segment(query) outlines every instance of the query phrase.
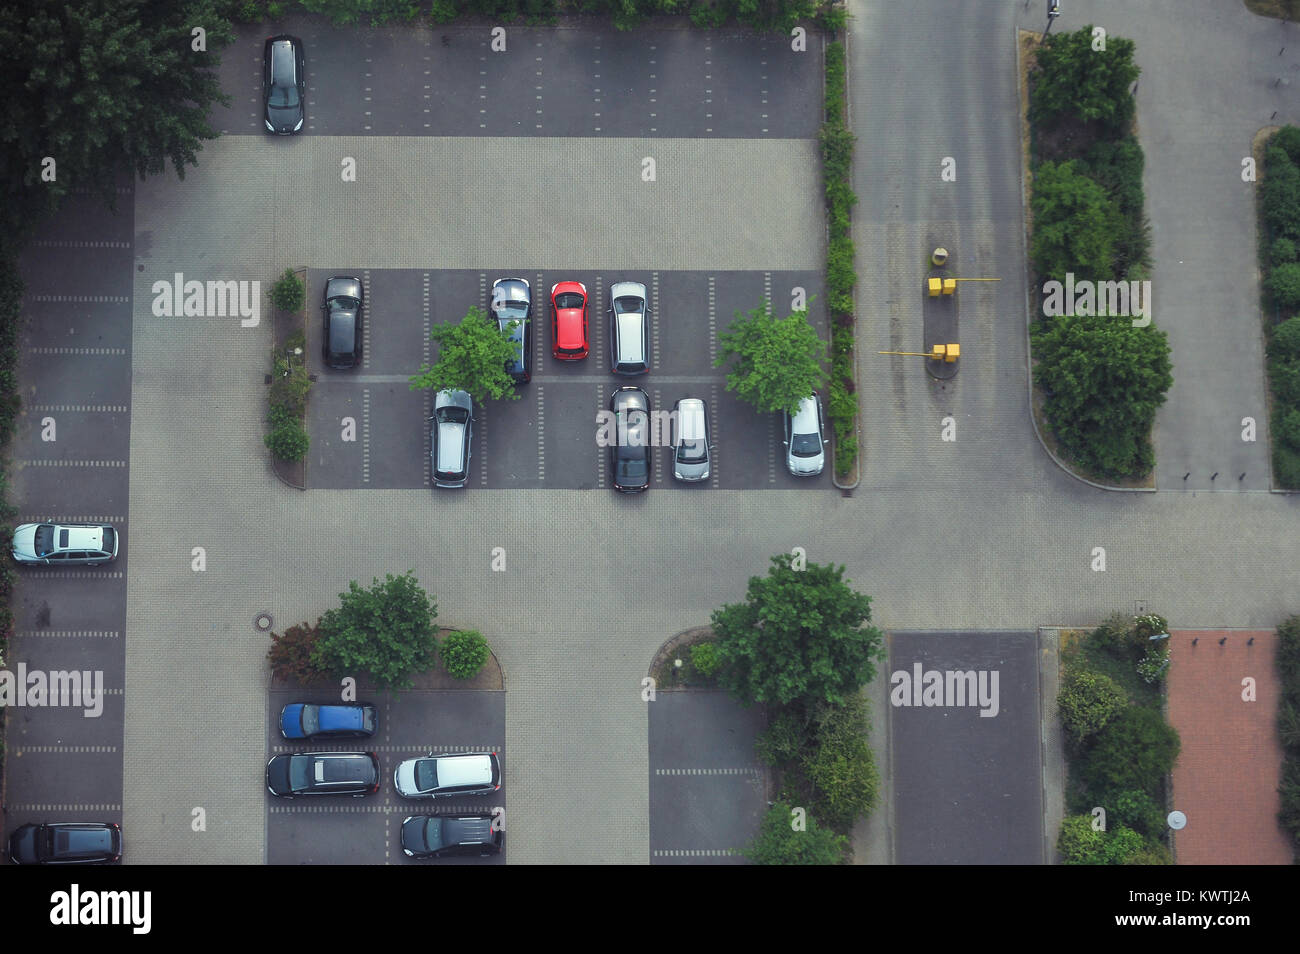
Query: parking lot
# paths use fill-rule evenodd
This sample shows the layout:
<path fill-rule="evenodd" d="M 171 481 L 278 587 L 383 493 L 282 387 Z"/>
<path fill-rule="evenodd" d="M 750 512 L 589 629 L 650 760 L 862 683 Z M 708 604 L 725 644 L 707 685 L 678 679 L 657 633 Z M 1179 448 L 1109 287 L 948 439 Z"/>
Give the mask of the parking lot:
<path fill-rule="evenodd" d="M 753 743 L 763 726 L 759 708 L 744 709 L 724 692 L 692 691 L 660 691 L 649 708 L 650 861 L 655 864 L 745 864 L 741 851 L 749 844 L 767 807 L 766 769 L 755 760 Z"/>
<path fill-rule="evenodd" d="M 428 334 L 432 323 L 456 323 L 475 305 L 487 311 L 492 280 L 509 275 L 529 280 L 533 298 L 533 380 L 517 389 L 519 400 L 504 398 L 476 406 L 469 487 L 503 489 L 608 487 L 607 450 L 596 446 L 597 411 L 607 409 L 610 393 L 625 383 L 647 390 L 653 410 L 669 411 L 681 397 L 701 397 L 708 403 L 714 452 L 710 487 L 786 489 L 830 484 L 828 471 L 815 478 L 794 478 L 784 465 L 780 414 L 759 414 L 725 390 L 725 369 L 713 367 L 718 337 L 738 311 L 748 312 L 771 295 L 779 302 L 790 302 L 796 288 L 813 299 L 809 317 L 824 340 L 828 335 L 819 276 L 810 272 L 656 272 L 614 276 L 578 271 L 560 273 L 385 270 L 360 270 L 366 301 L 361 368 L 340 371 L 323 368 L 319 345 L 322 335 L 319 298 L 329 275 L 355 273 L 343 267 L 309 272 L 309 368 L 316 378 L 310 403 L 311 448 L 308 478 L 311 488 L 417 488 L 431 485 L 428 392 L 410 391 L 407 378 L 437 354 Z M 651 372 L 634 378 L 609 374 L 608 288 L 613 281 L 642 281 L 648 290 Z M 550 287 L 564 280 L 582 281 L 589 291 L 590 356 L 580 361 L 558 361 L 551 356 Z M 672 481 L 670 451 L 659 448 L 651 487 L 699 488 Z"/>
<path fill-rule="evenodd" d="M 304 751 L 374 751 L 381 764 L 380 791 L 368 797 L 320 796 L 285 799 L 266 794 L 266 864 L 447 864 L 470 863 L 504 864 L 510 845 L 508 820 L 505 851 L 493 858 L 407 859 L 399 844 L 401 821 L 409 815 L 504 810 L 510 777 L 509 760 L 505 752 L 505 703 L 503 691 L 408 690 L 392 694 L 376 692 L 361 700 L 378 706 L 378 728 L 374 737 L 301 744 L 290 742 L 278 735 L 278 718 L 282 707 L 291 702 L 330 702 L 338 700 L 297 690 L 273 689 L 267 693 L 267 756 Z M 499 752 L 502 769 L 502 789 L 491 799 L 408 799 L 398 796 L 393 787 L 393 774 L 399 762 L 430 753 Z"/>

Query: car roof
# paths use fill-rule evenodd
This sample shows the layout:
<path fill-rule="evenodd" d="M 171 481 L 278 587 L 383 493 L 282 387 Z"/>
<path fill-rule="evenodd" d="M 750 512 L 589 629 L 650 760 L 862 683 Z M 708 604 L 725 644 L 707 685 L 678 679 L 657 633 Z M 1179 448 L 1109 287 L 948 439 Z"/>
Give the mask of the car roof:
<path fill-rule="evenodd" d="M 692 398 L 686 398 L 678 401 L 676 405 L 678 433 L 681 438 L 689 440 L 705 438 L 705 423 L 706 419 L 704 402 L 700 399 Z"/>
<path fill-rule="evenodd" d="M 103 528 L 99 526 L 73 526 L 55 525 L 55 545 L 58 550 L 103 550 Z M 66 545 L 61 543 L 63 531 L 68 531 L 68 541 Z"/>
<path fill-rule="evenodd" d="M 643 361 L 644 357 L 643 346 L 643 336 L 644 322 L 640 313 L 628 312 L 617 315 L 617 330 L 618 334 L 617 351 L 619 363 Z"/>
<path fill-rule="evenodd" d="M 644 411 L 649 409 L 649 399 L 647 393 L 641 388 L 634 386 L 626 386 L 615 390 L 611 396 L 611 408 L 616 411 L 621 411 L 637 409 Z"/>
<path fill-rule="evenodd" d="M 363 285 L 360 279 L 349 276 L 331 276 L 326 283 L 324 296 L 327 300 L 332 297 L 343 296 L 362 298 Z"/>
<path fill-rule="evenodd" d="M 814 433 L 819 430 L 820 424 L 818 417 L 818 402 L 816 392 L 808 397 L 801 400 L 797 411 L 793 418 L 791 426 L 792 430 L 797 433 Z"/>
<path fill-rule="evenodd" d="M 449 755 L 436 757 L 438 781 L 439 787 L 470 785 L 488 785 L 492 783 L 492 762 L 490 754 L 472 754 L 470 755 Z"/>

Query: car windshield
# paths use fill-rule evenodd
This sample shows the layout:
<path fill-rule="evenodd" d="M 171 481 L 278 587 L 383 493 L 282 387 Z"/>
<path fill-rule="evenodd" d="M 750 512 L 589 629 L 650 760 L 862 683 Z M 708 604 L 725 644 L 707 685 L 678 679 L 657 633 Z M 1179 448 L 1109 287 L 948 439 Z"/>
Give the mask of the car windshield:
<path fill-rule="evenodd" d="M 273 108 L 282 108 L 291 109 L 299 106 L 299 95 L 295 85 L 273 85 L 270 90 L 268 105 Z"/>
<path fill-rule="evenodd" d="M 337 296 L 330 299 L 329 303 L 332 308 L 337 310 L 354 311 L 359 308 L 360 302 L 357 298 L 349 296 Z"/>
<path fill-rule="evenodd" d="M 311 781 L 311 770 L 312 760 L 310 756 L 302 755 L 295 755 L 290 757 L 289 775 L 290 791 L 301 791 L 310 787 Z"/>
<path fill-rule="evenodd" d="M 304 705 L 301 712 L 301 726 L 302 730 L 305 735 L 312 735 L 319 731 L 319 707 L 312 705 Z"/>
<path fill-rule="evenodd" d="M 803 457 L 816 457 L 821 451 L 822 446 L 818 434 L 794 434 L 791 443 L 791 452 L 794 456 Z"/>
<path fill-rule="evenodd" d="M 499 302 L 495 310 L 498 315 L 502 320 L 511 319 L 522 319 L 527 315 L 528 306 L 526 302 L 518 301 L 507 301 Z"/>
<path fill-rule="evenodd" d="M 702 438 L 701 439 L 685 440 L 679 445 L 677 460 L 684 463 L 703 463 L 707 458 L 707 446 Z"/>
<path fill-rule="evenodd" d="M 40 525 L 36 530 L 34 540 L 34 549 L 37 556 L 44 556 L 52 552 L 54 539 L 54 527 L 51 525 Z"/>
<path fill-rule="evenodd" d="M 621 451 L 618 469 L 621 483 L 632 484 L 645 482 L 648 474 L 648 468 L 645 458 L 644 451 L 638 451 L 635 458 L 624 458 Z"/>
<path fill-rule="evenodd" d="M 422 759 L 416 761 L 415 770 L 415 783 L 418 791 L 430 791 L 437 787 L 438 781 L 436 760 L 432 759 Z"/>
<path fill-rule="evenodd" d="M 583 304 L 583 299 L 581 295 L 574 292 L 567 292 L 556 295 L 555 304 L 558 309 L 570 309 L 581 308 Z"/>
<path fill-rule="evenodd" d="M 628 296 L 615 299 L 614 306 L 616 314 L 640 313 L 642 303 L 640 299 Z"/>
<path fill-rule="evenodd" d="M 449 406 L 438 409 L 436 418 L 439 423 L 465 423 L 468 419 L 468 413 L 464 408 Z"/>

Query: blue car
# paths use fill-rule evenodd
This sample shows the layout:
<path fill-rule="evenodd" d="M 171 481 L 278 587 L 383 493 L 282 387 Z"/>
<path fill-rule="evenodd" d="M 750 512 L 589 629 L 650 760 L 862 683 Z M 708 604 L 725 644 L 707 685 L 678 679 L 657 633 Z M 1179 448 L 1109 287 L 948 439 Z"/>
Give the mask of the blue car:
<path fill-rule="evenodd" d="M 375 706 L 367 704 L 342 704 L 320 705 L 305 703 L 294 703 L 284 706 L 280 718 L 280 730 L 283 738 L 295 740 L 317 738 L 355 738 L 372 736 L 376 732 L 377 715 Z"/>

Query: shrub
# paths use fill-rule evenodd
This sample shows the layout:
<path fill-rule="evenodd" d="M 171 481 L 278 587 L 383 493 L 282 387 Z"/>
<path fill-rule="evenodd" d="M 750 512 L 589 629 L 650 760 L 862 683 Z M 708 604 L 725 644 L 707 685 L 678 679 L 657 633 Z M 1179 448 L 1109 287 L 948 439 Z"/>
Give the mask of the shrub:
<path fill-rule="evenodd" d="M 1280 441 L 1296 451 L 1300 451 L 1300 409 L 1285 410 L 1280 408 L 1276 413 L 1273 428 L 1273 436 L 1275 441 Z"/>
<path fill-rule="evenodd" d="M 295 274 L 292 269 L 286 269 L 282 275 L 272 286 L 270 293 L 271 302 L 277 309 L 287 312 L 296 312 L 303 308 L 305 297 L 305 287 L 303 283 Z"/>
<path fill-rule="evenodd" d="M 845 49 L 842 42 L 834 41 L 827 44 L 825 51 L 825 117 L 829 120 L 842 119 L 844 107 L 846 74 L 845 59 Z"/>
<path fill-rule="evenodd" d="M 1278 644 L 1275 656 L 1275 663 L 1285 691 L 1293 693 L 1300 692 L 1300 615 L 1292 615 L 1277 627 Z"/>
<path fill-rule="evenodd" d="M 1295 489 L 1300 489 L 1300 454 L 1285 446 L 1276 443 L 1273 449 L 1273 463 L 1275 480 L 1280 487 Z"/>
<path fill-rule="evenodd" d="M 711 642 L 704 642 L 692 646 L 690 651 L 692 663 L 697 671 L 706 678 L 711 678 L 721 664 L 716 645 Z"/>
<path fill-rule="evenodd" d="M 274 429 L 264 437 L 264 442 L 273 454 L 282 461 L 295 462 L 304 458 L 309 448 L 309 436 L 298 420 L 293 420 Z"/>
<path fill-rule="evenodd" d="M 1269 362 L 1270 380 L 1272 384 L 1273 394 L 1277 402 L 1294 407 L 1300 407 L 1300 361 L 1274 360 Z"/>
<path fill-rule="evenodd" d="M 1173 860 L 1169 849 L 1162 844 L 1154 843 L 1148 841 L 1141 849 L 1131 854 L 1122 862 L 1126 865 L 1140 865 L 1144 866 L 1157 865 L 1173 865 Z"/>
<path fill-rule="evenodd" d="M 1093 818 L 1089 815 L 1071 815 L 1064 818 L 1058 835 L 1057 850 L 1061 855 L 1065 864 L 1075 865 L 1100 864 L 1104 835 L 1093 827 Z"/>
<path fill-rule="evenodd" d="M 1137 670 L 1140 677 L 1148 684 L 1156 684 L 1164 678 L 1170 664 L 1168 643 L 1160 642 L 1151 644 L 1148 648 L 1144 656 L 1137 664 Z"/>
<path fill-rule="evenodd" d="M 1098 795 L 1126 790 L 1159 791 L 1180 750 L 1180 742 L 1176 730 L 1166 723 L 1159 712 L 1131 704 L 1118 713 L 1096 735 L 1093 747 L 1082 760 L 1081 775 L 1091 792 Z"/>
<path fill-rule="evenodd" d="M 812 726 L 799 706 L 780 707 L 769 719 L 769 724 L 759 735 L 755 742 L 755 751 L 760 761 L 770 766 L 798 761 L 815 740 L 811 734 Z"/>
<path fill-rule="evenodd" d="M 471 679 L 481 671 L 489 656 L 489 648 L 483 636 L 478 631 L 468 630 L 449 633 L 439 645 L 439 651 L 444 667 L 454 679 Z"/>
<path fill-rule="evenodd" d="M 1287 125 L 1278 130 L 1269 141 L 1269 147 L 1279 149 L 1286 153 L 1291 162 L 1300 164 L 1300 128 L 1293 125 Z"/>
<path fill-rule="evenodd" d="M 866 701 L 859 695 L 852 695 L 841 705 L 827 703 L 819 705 L 813 715 L 817 744 L 804 755 L 803 769 L 815 792 L 814 813 L 826 823 L 839 830 L 850 828 L 859 816 L 869 813 L 877 802 L 879 777 L 867 739 L 870 729 Z"/>
<path fill-rule="evenodd" d="M 267 420 L 272 430 L 291 425 L 299 424 L 300 420 L 290 407 L 282 404 L 271 404 Z"/>
<path fill-rule="evenodd" d="M 1270 358 L 1282 360 L 1300 361 L 1300 315 L 1283 321 L 1274 328 L 1268 345 L 1267 352 Z M 1296 265 L 1295 269 L 1300 269 L 1300 265 Z"/>
<path fill-rule="evenodd" d="M 1269 249 L 1269 260 L 1273 266 L 1295 262 L 1297 258 L 1297 252 L 1295 242 L 1289 237 L 1280 237 L 1273 241 Z"/>
<path fill-rule="evenodd" d="M 1083 669 L 1067 677 L 1067 681 L 1058 694 L 1057 704 L 1061 722 L 1070 740 L 1077 744 L 1089 738 L 1105 727 L 1115 714 L 1129 704 L 1125 691 L 1106 675 Z"/>
<path fill-rule="evenodd" d="M 833 180 L 842 181 L 847 179 L 851 171 L 853 149 L 856 139 L 842 121 L 834 120 L 823 124 L 819 132 L 819 138 L 823 161 L 823 174 L 828 183 Z"/>
<path fill-rule="evenodd" d="M 1150 795 L 1140 790 L 1126 790 L 1116 796 L 1110 818 L 1115 825 L 1128 827 L 1144 835 L 1154 837 L 1162 836 L 1167 828 L 1164 812 Z"/>
<path fill-rule="evenodd" d="M 283 634 L 270 633 L 272 645 L 268 653 L 274 679 L 282 680 L 298 680 L 304 682 L 320 681 L 328 677 L 330 673 L 316 663 L 313 658 L 318 636 L 317 627 L 303 623 L 287 628 Z"/>
<path fill-rule="evenodd" d="M 311 387 L 310 377 L 304 362 L 300 360 L 292 365 L 286 357 L 276 357 L 273 361 L 272 380 L 269 391 L 268 398 L 271 405 L 282 405 L 299 419 L 305 414 L 307 398 Z"/>
<path fill-rule="evenodd" d="M 460 14 L 454 0 L 433 0 L 430 15 L 432 21 L 436 24 L 443 24 L 451 22 Z"/>
<path fill-rule="evenodd" d="M 1274 268 L 1265 280 L 1264 286 L 1274 304 L 1285 312 L 1293 312 L 1300 308 L 1300 263 L 1288 263 Z M 1279 326 L 1274 336 L 1283 329 Z"/>
<path fill-rule="evenodd" d="M 850 238 L 842 235 L 832 237 L 829 243 L 827 261 L 827 290 L 832 295 L 840 293 L 847 294 L 851 292 L 856 282 L 856 275 L 854 271 L 854 245 Z"/>
<path fill-rule="evenodd" d="M 1265 152 L 1265 174 L 1259 186 L 1259 208 L 1268 227 L 1275 237 L 1288 237 L 1294 239 L 1300 236 L 1300 170 L 1282 150 L 1271 147 Z"/>
<path fill-rule="evenodd" d="M 806 819 L 806 831 L 795 831 L 792 827 L 792 807 L 787 803 L 779 801 L 771 806 L 760 822 L 759 832 L 755 839 L 745 850 L 744 855 L 755 864 L 770 865 L 829 865 L 844 863 L 849 843 L 847 838 L 819 825 L 810 814 Z"/>

